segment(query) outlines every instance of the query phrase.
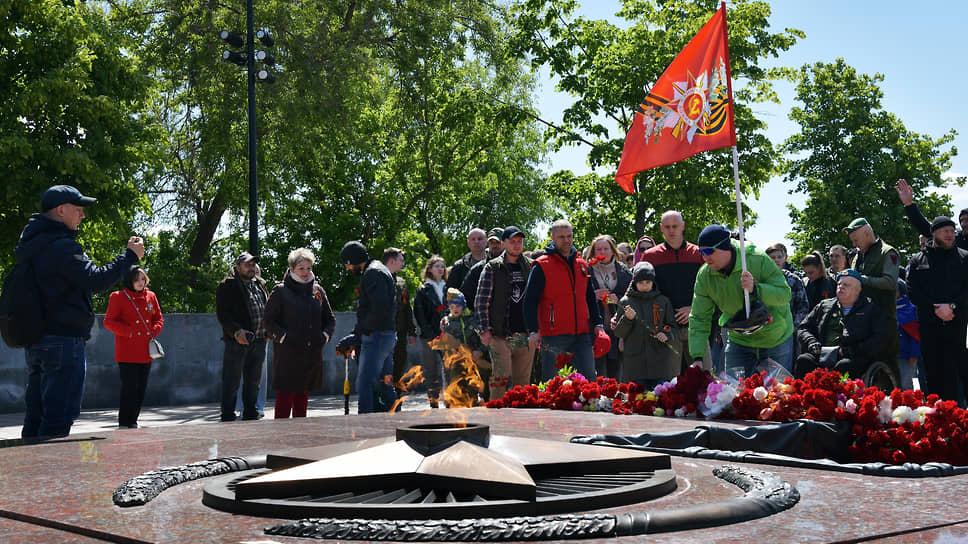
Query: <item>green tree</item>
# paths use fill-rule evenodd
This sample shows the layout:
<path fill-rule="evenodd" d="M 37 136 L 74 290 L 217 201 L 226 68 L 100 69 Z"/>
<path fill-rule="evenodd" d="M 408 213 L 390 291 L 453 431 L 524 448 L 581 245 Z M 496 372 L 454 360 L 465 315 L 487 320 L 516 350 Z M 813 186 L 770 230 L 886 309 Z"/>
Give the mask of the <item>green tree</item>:
<path fill-rule="evenodd" d="M 797 99 L 802 105 L 791 109 L 790 118 L 800 124 L 800 132 L 786 139 L 781 150 L 793 158 L 783 164 L 784 180 L 793 184 L 793 191 L 809 195 L 803 210 L 789 206 L 793 229 L 792 237 L 799 257 L 814 249 L 824 250 L 834 244 L 845 244 L 847 239 L 842 230 L 852 219 L 863 216 L 871 223 L 876 234 L 903 252 L 917 251 L 918 236 L 907 219 L 894 188 L 896 179 L 905 178 L 914 190 L 917 202 L 927 217 L 949 214 L 950 199 L 928 190 L 950 183 L 964 185 L 964 177 L 948 182 L 942 178 L 957 150 L 949 145 L 957 134 L 953 129 L 937 139 L 909 131 L 900 119 L 882 108 L 881 75 L 860 74 L 840 58 L 835 62 L 806 65 L 797 71 L 788 71 L 788 75 L 796 84 Z"/>
<path fill-rule="evenodd" d="M 561 123 L 545 122 L 547 139 L 555 150 L 568 146 L 581 146 L 588 154 L 588 165 L 607 174 L 576 175 L 570 172 L 557 172 L 547 187 L 561 209 L 576 225 L 576 240 L 588 241 L 595 234 L 608 233 L 629 241 L 653 229 L 665 209 L 681 209 L 687 220 L 687 237 L 695 237 L 706 223 L 735 223 L 735 202 L 731 155 L 729 150 L 705 152 L 678 163 L 644 172 L 636 176 L 637 193 L 628 196 L 613 182 L 626 132 L 647 89 L 720 6 L 716 0 L 624 0 L 618 15 L 628 24 L 624 28 L 603 20 L 590 20 L 574 15 L 576 0 L 524 0 L 514 5 L 515 50 L 535 67 L 546 67 L 557 80 L 556 89 L 574 96 L 576 100 L 564 110 Z M 754 116 L 749 104 L 776 98 L 770 85 L 771 74 L 758 63 L 791 47 L 804 34 L 791 28 L 779 33 L 769 33 L 769 6 L 766 2 L 740 0 L 729 5 L 728 20 L 741 184 L 746 194 L 755 194 L 767 182 L 777 156 L 763 132 L 765 124 Z"/>
<path fill-rule="evenodd" d="M 13 264 L 13 249 L 30 214 L 39 211 L 41 193 L 52 184 L 70 184 L 99 200 L 81 227 L 81 241 L 96 262 L 105 262 L 124 247 L 135 211 L 147 209 L 148 200 L 141 191 L 141 172 L 156 160 L 153 142 L 157 135 L 152 117 L 146 114 L 151 85 L 133 52 L 132 34 L 115 20 L 117 13 L 106 8 L 106 2 L 67 2 L 60 0 L 9 0 L 0 2 L 0 93 L 5 98 L 0 104 L 0 161 L 6 169 L 0 198 L 0 271 Z"/>

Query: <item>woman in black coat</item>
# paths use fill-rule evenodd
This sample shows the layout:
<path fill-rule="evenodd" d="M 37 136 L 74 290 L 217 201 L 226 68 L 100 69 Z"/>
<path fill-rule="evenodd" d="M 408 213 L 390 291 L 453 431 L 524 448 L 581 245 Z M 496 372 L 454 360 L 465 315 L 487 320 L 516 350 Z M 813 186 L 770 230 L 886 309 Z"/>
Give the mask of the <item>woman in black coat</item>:
<path fill-rule="evenodd" d="M 322 350 L 333 334 L 335 326 L 335 317 L 325 292 L 315 280 L 312 269 L 315 260 L 314 256 L 308 249 L 300 248 L 291 252 L 288 258 L 289 267 L 282 282 L 272 290 L 265 306 L 264 325 L 268 335 L 273 339 L 273 372 L 272 387 L 276 391 L 275 418 L 302 417 L 306 416 L 308 404 L 308 392 L 322 388 L 323 367 Z"/>
<path fill-rule="evenodd" d="M 446 264 L 440 255 L 433 255 L 428 260 L 423 270 L 422 277 L 425 281 L 418 291 L 414 301 L 414 316 L 420 330 L 419 334 L 422 347 L 422 360 L 423 374 L 428 393 L 429 404 L 431 408 L 437 408 L 442 382 L 442 362 L 440 352 L 432 350 L 428 343 L 441 334 L 440 320 L 446 312 L 445 295 Z"/>

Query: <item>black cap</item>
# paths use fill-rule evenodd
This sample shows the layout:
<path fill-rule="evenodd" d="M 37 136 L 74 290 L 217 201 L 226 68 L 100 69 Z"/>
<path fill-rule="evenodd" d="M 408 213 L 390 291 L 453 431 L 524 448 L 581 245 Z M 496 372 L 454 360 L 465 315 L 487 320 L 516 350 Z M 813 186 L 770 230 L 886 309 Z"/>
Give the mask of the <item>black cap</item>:
<path fill-rule="evenodd" d="M 42 211 L 45 212 L 64 204 L 72 204 L 85 207 L 89 206 L 95 203 L 97 199 L 82 195 L 78 189 L 68 185 L 56 185 L 49 188 L 43 193 L 41 201 L 42 207 Z"/>
<path fill-rule="evenodd" d="M 365 263 L 369 261 L 368 253 L 364 245 L 358 241 L 348 241 L 343 247 L 340 252 L 340 259 L 342 263 L 350 265 L 356 265 Z"/>
<path fill-rule="evenodd" d="M 520 236 L 524 237 L 524 233 L 516 226 L 509 226 L 505 228 L 504 227 L 501 240 L 504 241 L 509 239 L 515 236 Z"/>
<path fill-rule="evenodd" d="M 932 233 L 938 229 L 948 226 L 955 228 L 956 226 L 953 220 L 948 217 L 944 216 L 937 216 L 932 222 L 930 226 L 930 232 Z"/>
<path fill-rule="evenodd" d="M 654 267 L 649 261 L 641 261 L 636 263 L 632 270 L 633 280 L 636 283 L 640 281 L 649 280 L 654 281 L 656 276 Z"/>
<path fill-rule="evenodd" d="M 495 239 L 501 241 L 504 239 L 503 236 L 504 228 L 496 227 L 489 230 L 487 240 Z"/>
<path fill-rule="evenodd" d="M 259 263 L 259 257 L 253 255 L 248 252 L 243 252 L 237 257 L 236 261 L 236 265 L 246 262 L 254 262 Z"/>

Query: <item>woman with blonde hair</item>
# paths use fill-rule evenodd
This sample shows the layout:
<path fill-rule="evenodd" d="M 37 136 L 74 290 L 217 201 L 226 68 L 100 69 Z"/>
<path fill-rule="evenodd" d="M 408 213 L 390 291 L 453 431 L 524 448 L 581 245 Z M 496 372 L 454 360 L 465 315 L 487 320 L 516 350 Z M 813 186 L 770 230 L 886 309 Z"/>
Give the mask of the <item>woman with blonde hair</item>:
<path fill-rule="evenodd" d="M 289 253 L 287 270 L 283 282 L 275 286 L 269 296 L 265 305 L 264 328 L 273 341 L 273 371 L 272 386 L 276 393 L 274 417 L 278 419 L 292 417 L 306 417 L 308 406 L 308 392 L 322 388 L 323 361 L 321 352 L 335 330 L 335 317 L 324 289 L 318 284 L 312 270 L 315 260 L 313 253 L 305 248 L 299 248 Z"/>
<path fill-rule="evenodd" d="M 446 266 L 444 259 L 439 255 L 433 255 L 428 260 L 423 270 L 422 277 L 424 283 L 417 292 L 414 302 L 414 316 L 420 330 L 419 335 L 422 347 L 422 368 L 425 382 L 427 386 L 429 404 L 431 408 L 437 408 L 441 389 L 442 363 L 440 352 L 432 350 L 428 343 L 441 334 L 440 322 L 447 309 L 445 302 Z"/>
<path fill-rule="evenodd" d="M 123 289 L 111 293 L 103 325 L 115 335 L 115 359 L 119 368 L 121 385 L 118 418 L 119 428 L 138 428 L 138 420 L 145 396 L 152 358 L 149 352 L 149 342 L 162 332 L 164 320 L 156 295 L 146 288 L 150 279 L 140 266 L 133 265 L 122 279 Z"/>
<path fill-rule="evenodd" d="M 617 258 L 618 253 L 614 238 L 609 235 L 599 235 L 591 242 L 590 269 L 591 284 L 604 323 L 609 324 L 606 328 L 611 344 L 609 351 L 596 359 L 596 370 L 598 375 L 622 381 L 622 362 L 618 339 L 614 334 L 610 325 L 612 317 L 616 315 L 619 301 L 625 294 L 632 280 L 631 274 L 627 266 Z"/>

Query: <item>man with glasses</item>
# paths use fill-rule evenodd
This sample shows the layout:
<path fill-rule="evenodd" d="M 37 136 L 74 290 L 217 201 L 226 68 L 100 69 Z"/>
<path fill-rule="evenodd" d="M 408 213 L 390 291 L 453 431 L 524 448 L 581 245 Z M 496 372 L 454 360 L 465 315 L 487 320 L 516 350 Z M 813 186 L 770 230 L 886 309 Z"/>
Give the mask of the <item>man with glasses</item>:
<path fill-rule="evenodd" d="M 793 326 L 790 305 L 791 291 L 783 274 L 768 256 L 750 245 L 745 245 L 747 271 L 742 271 L 738 243 L 732 243 L 728 229 L 720 225 L 710 225 L 703 230 L 698 239 L 698 249 L 704 262 L 697 275 L 689 320 L 689 352 L 696 362 L 700 361 L 707 349 L 707 339 L 711 328 L 713 315 L 717 307 L 723 312 L 718 323 L 728 329 L 728 339 L 725 351 L 726 372 L 736 375 L 750 376 L 759 364 L 771 359 L 788 370 L 792 369 L 793 339 Z M 747 317 L 743 291 L 750 294 L 751 310 Z"/>
<path fill-rule="evenodd" d="M 680 328 L 676 347 L 682 357 L 681 371 L 693 362 L 690 356 L 688 327 L 694 287 L 698 271 L 704 263 L 696 245 L 685 240 L 684 235 L 685 222 L 680 212 L 670 209 L 661 216 L 660 226 L 665 242 L 650 248 L 642 254 L 641 260 L 651 263 L 655 269 L 656 278 L 655 283 L 659 291 L 669 298 L 675 313 L 675 319 Z M 712 364 L 712 359 L 706 354 L 703 367 L 710 370 Z"/>
<path fill-rule="evenodd" d="M 853 377 L 862 376 L 871 363 L 882 358 L 880 353 L 888 344 L 893 331 L 883 313 L 867 297 L 861 296 L 862 284 L 861 273 L 849 268 L 839 274 L 836 297 L 823 300 L 809 313 L 796 332 L 803 352 L 796 358 L 795 377 L 800 378 L 819 367 L 828 368 Z"/>

